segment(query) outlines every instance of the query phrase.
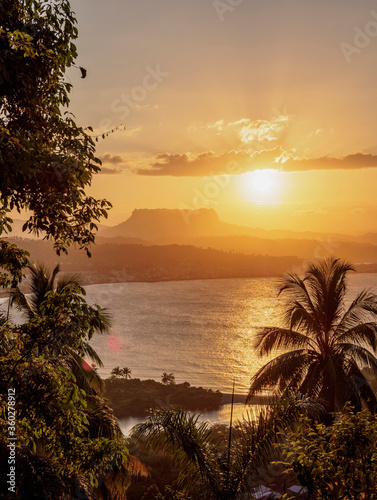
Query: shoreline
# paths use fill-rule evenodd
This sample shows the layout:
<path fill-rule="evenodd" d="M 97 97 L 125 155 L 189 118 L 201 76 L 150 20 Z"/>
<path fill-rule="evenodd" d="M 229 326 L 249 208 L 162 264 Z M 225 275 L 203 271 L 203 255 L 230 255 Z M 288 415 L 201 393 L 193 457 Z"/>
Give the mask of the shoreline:
<path fill-rule="evenodd" d="M 234 394 L 234 404 L 239 404 L 241 403 L 247 406 L 260 405 L 268 405 L 271 401 L 272 395 L 259 395 L 253 396 L 247 404 L 246 403 L 247 394 Z M 222 399 L 221 404 L 223 405 L 227 405 L 231 404 L 232 400 L 232 393 L 223 393 L 219 391 L 222 395 Z"/>
<path fill-rule="evenodd" d="M 277 278 L 277 279 L 281 278 L 281 274 L 266 274 L 264 275 L 236 276 L 233 277 L 229 276 L 207 277 L 168 278 L 164 279 L 152 279 L 148 280 L 144 279 L 141 280 L 135 279 L 116 281 L 111 281 L 103 279 L 96 280 L 89 282 L 84 282 L 82 286 L 102 285 L 107 284 L 111 285 L 116 284 L 143 283 L 147 284 L 171 282 L 202 281 L 227 280 L 261 279 L 265 278 L 268 279 Z M 357 274 L 377 274 L 377 270 L 373 271 L 366 270 L 366 271 L 359 270 L 354 273 Z M 87 271 L 74 271 L 76 272 L 84 277 L 84 273 Z"/>
<path fill-rule="evenodd" d="M 160 283 L 181 282 L 204 281 L 225 280 L 266 279 L 277 279 L 281 278 L 281 274 L 247 275 L 249 276 L 234 276 L 198 277 L 177 278 L 145 279 L 134 279 L 124 280 L 124 279 L 117 281 L 111 280 L 104 278 L 85 279 L 87 271 L 78 271 L 73 272 L 78 274 L 82 278 L 82 284 L 84 288 L 89 286 L 121 284 L 142 283 L 147 284 Z M 355 274 L 364 274 L 377 275 L 377 271 L 364 270 L 360 269 L 355 272 Z M 0 289 L 0 299 L 7 299 L 9 296 L 9 291 Z M 21 290 L 28 286 L 28 280 L 26 276 L 21 284 Z M 362 266 L 365 264 L 360 264 L 357 266 Z"/>

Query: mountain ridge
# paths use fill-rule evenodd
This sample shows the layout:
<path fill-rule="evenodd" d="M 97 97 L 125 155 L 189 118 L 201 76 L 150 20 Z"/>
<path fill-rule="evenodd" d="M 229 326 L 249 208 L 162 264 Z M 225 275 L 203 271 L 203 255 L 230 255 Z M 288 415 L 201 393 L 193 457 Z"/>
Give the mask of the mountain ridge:
<path fill-rule="evenodd" d="M 215 237 L 246 236 L 269 239 L 289 239 L 314 240 L 346 242 L 377 244 L 377 233 L 371 232 L 356 236 L 339 233 L 322 233 L 310 231 L 296 231 L 284 229 L 276 229 L 268 230 L 258 227 L 243 226 L 222 221 L 215 210 L 203 208 L 196 210 L 162 209 L 135 209 L 129 218 L 117 225 L 99 231 L 98 236 L 105 238 L 121 237 L 136 238 L 150 242 L 161 244 L 179 243 L 184 238 Z"/>

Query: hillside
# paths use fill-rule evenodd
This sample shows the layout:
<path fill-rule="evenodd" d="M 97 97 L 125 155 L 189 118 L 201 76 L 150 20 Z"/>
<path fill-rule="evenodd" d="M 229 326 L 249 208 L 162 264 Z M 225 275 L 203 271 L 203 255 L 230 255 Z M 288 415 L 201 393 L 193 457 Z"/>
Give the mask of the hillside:
<path fill-rule="evenodd" d="M 52 246 L 49 242 L 11 239 L 30 253 L 30 260 L 43 262 L 52 267 L 59 261 L 64 271 L 81 273 L 86 283 L 141 281 L 155 281 L 245 277 L 277 276 L 300 264 L 300 260 L 295 257 L 275 257 L 256 255 L 246 255 L 209 249 L 203 249 L 185 245 L 144 245 L 107 243 L 94 246 L 92 250 L 92 258 L 88 259 L 82 252 L 72 249 L 68 255 L 64 255 L 59 258 L 53 253 Z"/>
<path fill-rule="evenodd" d="M 215 211 L 205 209 L 196 211 L 162 210 L 135 210 L 127 221 L 112 228 L 102 228 L 97 237 L 97 244 L 93 246 L 91 259 L 74 248 L 59 258 L 54 253 L 50 242 L 33 239 L 8 238 L 31 253 L 30 260 L 43 262 L 51 267 L 60 262 L 64 271 L 81 272 L 85 283 L 176 280 L 245 277 L 278 276 L 299 266 L 303 260 L 335 256 L 351 261 L 361 272 L 374 272 L 377 268 L 377 245 L 369 242 L 377 242 L 376 233 L 350 237 L 343 235 L 319 235 L 311 232 L 297 233 L 282 230 L 268 231 L 229 224 L 221 221 Z M 16 227 L 21 228 L 21 220 Z M 291 237 L 282 237 L 283 233 Z"/>
<path fill-rule="evenodd" d="M 195 238 L 211 238 L 243 236 L 269 240 L 316 240 L 340 242 L 350 242 L 362 244 L 377 244 L 377 233 L 369 233 L 359 236 L 336 233 L 331 234 L 308 231 L 298 232 L 282 229 L 268 230 L 257 227 L 247 227 L 221 221 L 218 215 L 214 209 L 187 210 L 169 209 L 135 209 L 127 220 L 113 227 L 100 230 L 99 236 L 105 238 L 123 237 L 140 239 L 160 244 L 169 244 L 173 243 L 192 244 Z"/>
<path fill-rule="evenodd" d="M 139 238 L 156 242 L 160 240 L 168 239 L 168 242 L 173 242 L 176 238 L 185 237 L 216 236 L 220 236 L 238 234 L 249 234 L 249 228 L 226 223 L 220 220 L 214 209 L 205 209 L 186 211 L 170 209 L 135 209 L 130 218 L 118 225 L 111 228 L 100 231 L 99 236 L 106 237 L 112 237 L 119 236 Z"/>

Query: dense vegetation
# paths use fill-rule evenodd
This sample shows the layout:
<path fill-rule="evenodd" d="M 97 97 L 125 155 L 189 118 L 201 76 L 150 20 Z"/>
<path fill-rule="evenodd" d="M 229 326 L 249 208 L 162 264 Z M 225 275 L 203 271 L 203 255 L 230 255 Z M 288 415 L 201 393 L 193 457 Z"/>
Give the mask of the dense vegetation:
<path fill-rule="evenodd" d="M 355 297 L 350 306 L 346 304 L 347 282 L 347 274 L 354 269 L 350 264 L 333 258 L 310 265 L 303 278 L 292 272 L 283 278 L 279 293 L 285 296 L 285 328 L 271 327 L 262 329 L 256 337 L 254 344 L 261 356 L 268 355 L 281 348 L 284 352 L 271 360 L 257 372 L 253 378 L 249 393 L 250 397 L 266 388 L 275 390 L 278 394 L 288 390 L 298 391 L 321 400 L 329 412 L 340 411 L 348 401 L 352 401 L 360 410 L 364 404 L 374 411 L 377 409 L 377 398 L 361 368 L 367 366 L 377 373 L 377 359 L 375 355 L 377 346 L 377 296 L 373 291 L 363 290 Z"/>
<path fill-rule="evenodd" d="M 74 66 L 77 55 L 75 40 L 78 35 L 75 16 L 68 0 L 52 1 L 2 0 L 0 6 L 0 197 L 2 209 L 27 209 L 32 213 L 24 228 L 36 233 L 41 231 L 53 240 L 58 252 L 66 250 L 72 241 L 89 251 L 89 244 L 94 241 L 94 231 L 100 218 L 106 216 L 110 204 L 105 200 L 97 200 L 87 195 L 85 189 L 90 186 L 93 175 L 100 170 L 100 162 L 95 156 L 95 143 L 86 130 L 76 124 L 72 114 L 63 110 L 69 106 L 69 93 L 72 87 L 65 75 L 67 68 Z"/>
<path fill-rule="evenodd" d="M 373 500 L 377 499 L 377 417 L 366 410 L 356 413 L 348 405 L 342 412 L 337 414 L 333 425 L 327 427 L 322 423 L 314 424 L 307 419 L 303 419 L 297 429 L 286 433 L 283 448 L 284 463 L 287 471 L 295 474 L 299 482 L 306 487 L 310 498 L 321 500 L 340 499 L 359 499 L 363 498 Z"/>
<path fill-rule="evenodd" d="M 106 332 L 108 325 L 106 315 L 99 306 L 89 306 L 85 301 L 83 289 L 76 280 L 64 278 L 55 284 L 58 267 L 51 273 L 42 267 L 32 267 L 32 298 L 28 301 L 18 287 L 23 278 L 28 256 L 25 251 L 1 238 L 0 243 L 0 285 L 11 292 L 12 300 L 25 311 L 27 319 L 21 326 L 10 323 L 6 315 L 0 318 L 0 498 L 38 499 L 65 498 L 124 498 L 130 475 L 128 449 L 114 414 L 100 395 L 98 381 L 84 363 L 84 355 L 100 360 L 88 343 L 94 332 Z M 100 170 L 100 162 L 94 156 L 94 142 L 83 128 L 77 126 L 69 113 L 63 113 L 62 108 L 68 105 L 70 85 L 65 78 L 65 68 L 72 66 L 77 55 L 74 41 L 77 36 L 76 20 L 68 1 L 1 0 L 0 8 L 0 236 L 11 230 L 10 209 L 28 209 L 31 214 L 24 228 L 37 233 L 41 231 L 53 241 L 56 252 L 66 251 L 71 243 L 75 242 L 88 253 L 99 218 L 107 214 L 108 202 L 87 196 L 84 189 L 90 186 L 93 174 Z"/>
<path fill-rule="evenodd" d="M 137 378 L 127 379 L 121 378 L 117 379 L 105 379 L 105 396 L 109 401 L 117 418 L 122 418 L 130 416 L 144 416 L 148 415 L 151 409 L 167 409 L 173 406 L 180 407 L 192 411 L 219 410 L 222 400 L 222 394 L 218 391 L 209 390 L 199 387 L 191 387 L 188 382 L 177 384 L 173 383 L 169 384 L 160 383 L 153 380 L 141 380 Z"/>
<path fill-rule="evenodd" d="M 94 333 L 106 333 L 110 323 L 105 311 L 85 302 L 85 292 L 75 276 L 58 278 L 59 270 L 29 263 L 31 297 L 25 295 L 19 286 L 29 262 L 27 253 L 3 239 L 0 240 L 0 285 L 10 293 L 10 299 L 25 312 L 26 322 L 20 325 L 11 324 L 6 314 L 0 318 L 0 498 L 126 500 L 128 489 L 130 498 L 227 500 L 256 497 L 256 487 L 274 483 L 281 498 L 288 498 L 289 486 L 299 483 L 307 488 L 306 497 L 313 500 L 342 499 L 377 499 L 376 395 L 373 381 L 377 371 L 377 295 L 364 290 L 345 308 L 346 275 L 352 268 L 346 263 L 334 260 L 312 264 L 303 278 L 294 274 L 287 276 L 280 291 L 287 294 L 286 328 L 263 328 L 255 344 L 261 354 L 270 354 L 274 348 L 292 349 L 267 363 L 253 379 L 250 396 L 265 387 L 277 389 L 277 400 L 255 419 L 238 423 L 225 430 L 199 421 L 199 416 L 181 409 L 154 410 L 147 421 L 136 428 L 130 442 L 134 457 L 130 453 L 113 411 L 101 394 L 101 379 L 83 358 L 86 356 L 101 364 L 99 355 L 89 346 Z M 84 193 L 101 164 L 94 156 L 94 141 L 62 108 L 68 105 L 70 85 L 65 78 L 65 69 L 75 64 L 76 21 L 68 0 L 0 0 L 0 236 L 11 229 L 10 208 L 27 209 L 32 213 L 24 229 L 43 232 L 52 239 L 56 252 L 65 251 L 73 241 L 88 252 L 100 216 L 106 216 L 107 200 L 95 200 Z M 163 374 L 164 385 L 152 381 L 129 380 L 130 370 L 119 372 L 125 380 L 115 378 L 107 382 L 107 393 L 116 412 L 163 407 L 169 403 L 197 409 L 199 400 L 205 409 L 218 407 L 221 395 L 175 383 L 171 374 Z M 281 488 L 268 473 L 272 462 L 284 467 L 287 479 Z M 228 262 L 220 251 L 207 254 L 212 256 L 205 262 L 221 270 Z M 176 264 L 179 271 L 191 265 L 191 247 L 186 247 Z M 140 246 L 130 251 L 142 271 L 146 254 L 154 267 L 156 257 L 146 253 L 140 262 Z M 165 258 L 161 252 L 157 262 L 162 267 Z M 171 260 L 177 247 L 168 248 Z M 132 482 L 135 474 L 146 478 Z"/>
<path fill-rule="evenodd" d="M 119 244 L 106 242 L 103 238 L 91 250 L 91 259 L 87 259 L 83 253 L 73 249 L 66 255 L 62 255 L 59 261 L 64 269 L 71 272 L 80 272 L 86 283 L 180 280 L 193 279 L 279 276 L 288 269 L 300 264 L 300 260 L 294 257 L 286 257 L 280 258 L 261 255 L 245 255 L 209 249 L 204 249 L 186 245 L 158 245 L 148 246 L 137 244 Z M 31 258 L 41 260 L 52 267 L 56 264 L 57 258 L 48 242 L 28 240 L 21 240 L 10 238 L 11 242 L 22 245 L 30 254 Z"/>

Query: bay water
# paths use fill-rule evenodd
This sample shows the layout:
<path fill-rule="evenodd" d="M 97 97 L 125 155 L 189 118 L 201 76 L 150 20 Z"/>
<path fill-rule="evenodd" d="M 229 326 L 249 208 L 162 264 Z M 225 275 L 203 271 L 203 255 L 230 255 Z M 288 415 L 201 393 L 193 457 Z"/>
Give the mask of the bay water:
<path fill-rule="evenodd" d="M 130 368 L 132 377 L 160 380 L 163 372 L 173 373 L 177 384 L 186 381 L 193 385 L 230 393 L 234 381 L 236 393 L 247 394 L 251 377 L 269 359 L 257 356 L 253 348 L 253 340 L 259 327 L 282 325 L 283 299 L 277 296 L 279 282 L 278 278 L 250 278 L 246 279 L 224 279 L 158 282 L 154 283 L 111 283 L 86 286 L 86 300 L 91 304 L 97 304 L 106 309 L 112 319 L 112 329 L 109 335 L 96 334 L 90 342 L 100 356 L 104 365 L 98 371 L 103 378 L 109 377 L 112 369 L 117 366 Z M 363 289 L 377 290 L 377 274 L 350 274 L 348 284 L 348 303 Z M 225 404 L 219 412 L 204 413 L 203 418 L 212 422 L 229 423 L 230 406 Z M 131 418 L 120 421 L 125 433 L 140 420 Z M 235 406 L 235 419 L 245 414 L 245 405 L 239 404 Z M 20 314 L 13 310 L 10 317 L 17 323 L 21 320 Z M 5 299 L 1 299 L 4 308 L 6 308 Z"/>
<path fill-rule="evenodd" d="M 101 376 L 108 377 L 115 366 L 131 368 L 132 377 L 160 380 L 163 372 L 173 373 L 177 383 L 187 381 L 192 385 L 215 389 L 230 393 L 234 380 L 236 393 L 247 394 L 251 376 L 269 359 L 258 357 L 253 348 L 253 340 L 258 327 L 281 325 L 283 299 L 277 296 L 279 280 L 275 278 L 223 279 L 161 282 L 153 283 L 117 283 L 86 286 L 88 302 L 98 304 L 106 308 L 112 317 L 113 325 L 109 336 L 96 335 L 90 342 L 103 359 L 104 367 L 99 369 Z M 354 274 L 349 277 L 349 301 L 364 288 L 377 289 L 377 274 Z M 230 405 L 225 405 L 220 412 L 203 415 L 205 419 L 224 423 L 229 422 Z M 121 423 L 127 431 L 138 419 L 128 419 Z M 236 405 L 236 418 L 245 413 L 244 405 Z"/>

